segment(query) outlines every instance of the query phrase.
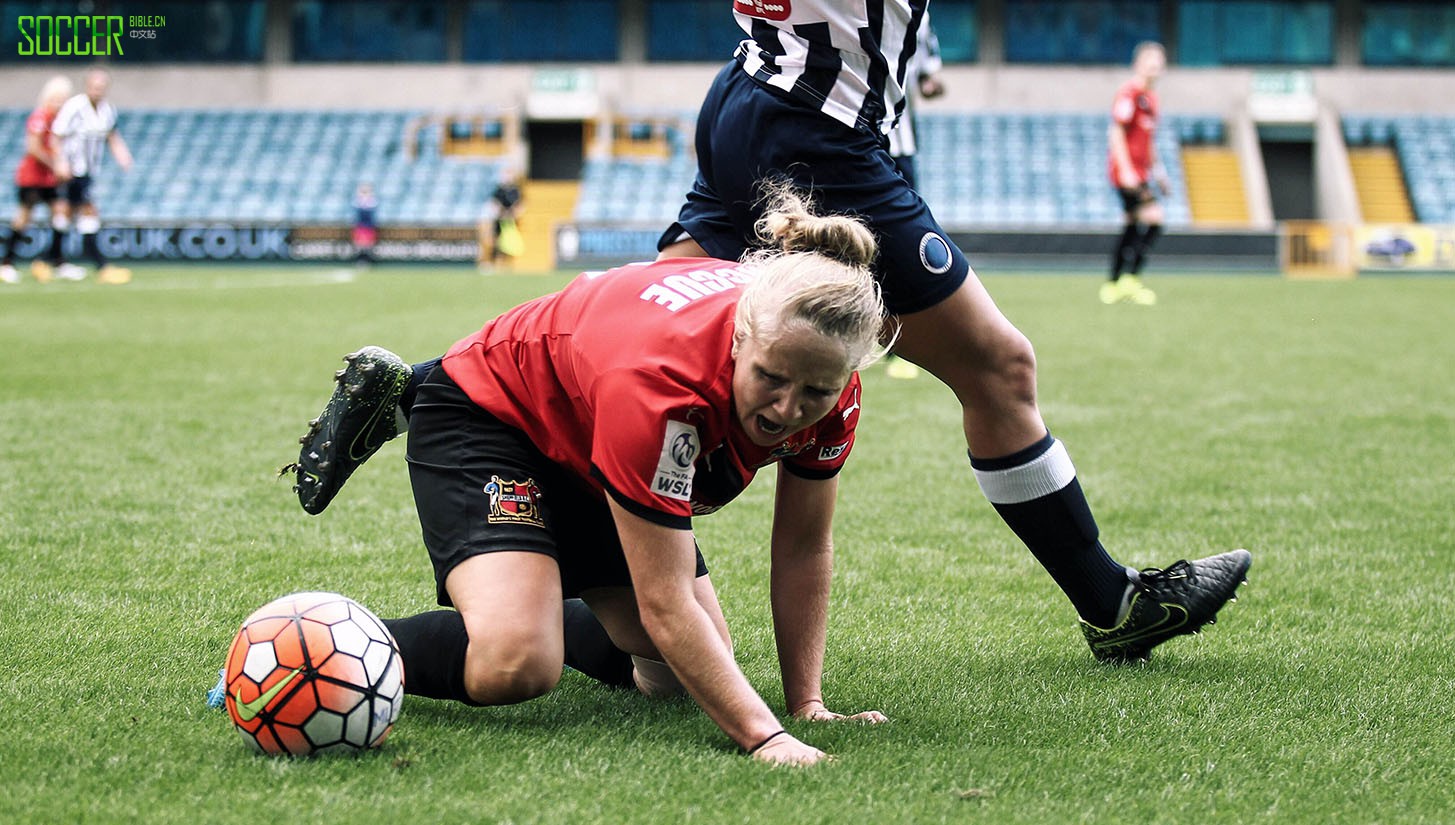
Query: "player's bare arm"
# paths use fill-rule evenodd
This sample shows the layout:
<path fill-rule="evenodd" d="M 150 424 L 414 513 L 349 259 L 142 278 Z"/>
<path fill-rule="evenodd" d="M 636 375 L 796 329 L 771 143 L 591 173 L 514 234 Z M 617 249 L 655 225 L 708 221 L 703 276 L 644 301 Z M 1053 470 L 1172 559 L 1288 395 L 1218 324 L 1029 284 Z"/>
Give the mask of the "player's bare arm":
<path fill-rule="evenodd" d="M 867 711 L 849 715 L 830 710 L 824 702 L 822 684 L 829 597 L 833 563 L 832 520 L 837 491 L 837 478 L 809 481 L 779 467 L 773 526 L 771 588 L 775 635 L 787 709 L 797 718 L 815 721 L 850 719 L 869 722 L 887 721 L 880 711 Z"/>
<path fill-rule="evenodd" d="M 1109 143 L 1117 174 L 1117 183 L 1120 188 L 1127 189 L 1134 189 L 1142 183 L 1134 168 L 1130 155 L 1124 126 L 1120 123 L 1114 121 L 1109 128 Z"/>
<path fill-rule="evenodd" d="M 826 754 L 787 735 L 772 711 L 747 681 L 709 616 L 696 599 L 692 585 L 695 572 L 695 548 L 691 531 L 660 526 L 625 510 L 614 500 L 609 502 L 631 574 L 643 627 L 690 695 L 725 733 L 755 757 L 772 763 L 808 765 L 822 760 Z"/>
<path fill-rule="evenodd" d="M 113 156 L 123 171 L 129 171 L 133 163 L 133 158 L 125 141 L 117 131 L 112 131 L 108 137 L 108 145 Z"/>

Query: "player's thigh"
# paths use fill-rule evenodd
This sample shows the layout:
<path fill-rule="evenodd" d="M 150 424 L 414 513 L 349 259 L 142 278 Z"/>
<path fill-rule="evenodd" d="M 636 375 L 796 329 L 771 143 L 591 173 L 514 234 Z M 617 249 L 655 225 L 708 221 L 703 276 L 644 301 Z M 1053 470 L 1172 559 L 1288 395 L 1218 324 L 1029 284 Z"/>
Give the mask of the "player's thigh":
<path fill-rule="evenodd" d="M 581 595 L 601 623 L 617 647 L 633 655 L 660 660 L 661 656 L 656 646 L 642 625 L 634 590 L 627 587 L 601 587 L 584 591 Z M 698 603 L 709 616 L 715 628 L 728 647 L 732 647 L 731 637 L 719 602 L 709 576 L 705 574 L 694 579 L 694 594 Z"/>
<path fill-rule="evenodd" d="M 1137 208 L 1137 222 L 1149 225 L 1159 225 L 1163 223 L 1165 215 L 1164 208 L 1161 202 L 1154 199 L 1143 203 Z"/>
<path fill-rule="evenodd" d="M 446 577 L 445 586 L 452 601 L 464 620 L 470 639 L 472 658 L 488 663 L 508 661 L 527 662 L 543 669 L 559 669 L 564 660 L 562 628 L 562 598 L 558 567 L 554 559 L 541 553 L 525 551 L 497 551 L 468 557 L 453 568 Z"/>
<path fill-rule="evenodd" d="M 1002 312 L 977 276 L 972 271 L 953 293 L 938 303 L 921 311 L 898 315 L 899 338 L 895 345 L 895 353 L 924 367 L 954 387 L 956 374 L 986 370 L 1006 348 L 1020 346 L 1025 339 Z"/>

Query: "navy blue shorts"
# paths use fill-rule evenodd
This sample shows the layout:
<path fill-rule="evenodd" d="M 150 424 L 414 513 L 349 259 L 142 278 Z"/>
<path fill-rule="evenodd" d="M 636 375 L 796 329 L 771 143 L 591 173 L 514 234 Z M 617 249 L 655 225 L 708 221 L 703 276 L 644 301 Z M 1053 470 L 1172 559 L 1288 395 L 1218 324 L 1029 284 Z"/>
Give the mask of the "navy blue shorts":
<path fill-rule="evenodd" d="M 87 175 L 73 178 L 63 183 L 58 187 L 61 195 L 71 206 L 77 207 L 91 203 L 90 191 L 91 177 Z"/>
<path fill-rule="evenodd" d="M 878 238 L 881 252 L 875 266 L 887 308 L 897 315 L 936 306 L 960 287 L 969 273 L 969 262 L 936 221 L 926 204 L 898 172 L 883 136 L 845 125 L 752 79 L 734 61 L 717 74 L 700 110 L 696 134 L 698 175 L 677 220 L 659 240 L 659 250 L 686 233 L 713 257 L 735 261 L 755 244 L 754 225 L 761 214 L 759 182 L 766 178 L 787 179 L 812 196 L 817 212 L 854 215 L 865 219 Z"/>
<path fill-rule="evenodd" d="M 435 572 L 438 602 L 446 607 L 451 604 L 444 582 L 456 565 L 475 555 L 501 551 L 530 551 L 552 556 L 559 565 L 563 595 L 568 599 L 594 587 L 632 587 L 630 574 L 610 509 L 600 494 L 542 454 L 525 433 L 500 421 L 475 403 L 440 368 L 436 366 L 419 388 L 410 415 L 407 455 L 411 482 L 424 539 Z M 699 549 L 696 576 L 707 575 L 707 567 Z"/>
<path fill-rule="evenodd" d="M 49 187 L 23 186 L 18 188 L 17 196 L 19 203 L 23 206 L 32 208 L 41 204 L 50 204 L 57 200 L 57 190 L 55 186 Z"/>

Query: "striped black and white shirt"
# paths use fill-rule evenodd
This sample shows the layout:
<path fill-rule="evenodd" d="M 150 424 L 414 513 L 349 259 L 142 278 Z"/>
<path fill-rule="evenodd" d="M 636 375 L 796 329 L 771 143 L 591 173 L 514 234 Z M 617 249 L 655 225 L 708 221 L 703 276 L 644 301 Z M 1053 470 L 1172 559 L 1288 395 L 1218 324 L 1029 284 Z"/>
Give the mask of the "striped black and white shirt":
<path fill-rule="evenodd" d="M 107 100 L 102 100 L 99 105 L 94 105 L 88 96 L 82 92 L 68 99 L 58 112 L 51 131 L 61 139 L 61 150 L 70 166 L 73 177 L 82 177 L 95 174 L 99 170 L 108 138 L 117 125 L 117 114 L 115 109 Z"/>
<path fill-rule="evenodd" d="M 916 44 L 916 33 L 929 0 L 733 0 L 734 16 L 750 38 L 741 42 L 734 56 L 747 73 L 794 96 L 846 125 L 886 134 L 895 126 L 905 107 L 905 81 Z"/>
<path fill-rule="evenodd" d="M 942 70 L 943 64 L 936 35 L 931 27 L 928 12 L 921 19 L 916 39 L 917 45 L 915 53 L 910 61 L 906 82 L 906 99 L 905 114 L 896 128 L 889 133 L 889 153 L 895 157 L 915 156 L 917 149 L 917 143 L 914 131 L 913 102 L 921 77 L 936 74 Z"/>

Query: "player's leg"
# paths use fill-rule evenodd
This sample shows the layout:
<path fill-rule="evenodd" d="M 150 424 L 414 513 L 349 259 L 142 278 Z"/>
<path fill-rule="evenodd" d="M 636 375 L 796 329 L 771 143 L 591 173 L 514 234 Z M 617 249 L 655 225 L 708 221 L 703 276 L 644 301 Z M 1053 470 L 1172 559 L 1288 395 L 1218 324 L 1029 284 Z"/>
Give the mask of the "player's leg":
<path fill-rule="evenodd" d="M 556 517 L 545 503 L 558 491 L 547 478 L 552 468 L 524 436 L 485 413 L 439 370 L 420 390 L 408 451 L 410 477 L 425 544 L 429 551 L 441 604 L 456 607 L 387 623 L 399 642 L 405 665 L 406 688 L 411 692 L 479 704 L 499 704 L 522 701 L 548 692 L 559 679 L 564 660 L 562 626 L 562 574 L 553 533 Z"/>
<path fill-rule="evenodd" d="M 1147 251 L 1160 233 L 1163 219 L 1163 209 L 1149 185 L 1144 185 L 1135 191 L 1136 199 L 1128 211 L 1129 229 L 1136 230 L 1127 252 L 1128 256 L 1120 286 L 1120 301 L 1148 306 L 1156 303 L 1156 293 L 1143 284 L 1140 273 Z"/>
<path fill-rule="evenodd" d="M 406 429 L 408 420 L 398 406 L 408 391 L 410 405 L 419 385 L 428 375 L 427 371 L 417 372 L 395 354 L 380 347 L 370 346 L 344 356 L 345 367 L 334 374 L 335 388 L 323 411 L 309 423 L 309 429 L 299 440 L 301 452 L 296 463 L 285 465 L 279 474 L 295 473 L 295 490 L 305 511 L 315 515 L 325 509 L 351 474 L 381 447 Z M 425 365 L 431 370 L 437 360 Z"/>
<path fill-rule="evenodd" d="M 512 704 L 548 693 L 559 679 L 563 660 L 559 572 L 554 559 L 541 553 L 503 551 L 470 556 L 452 570 L 445 583 L 457 610 L 438 610 L 384 622 L 399 643 L 404 664 L 406 692 L 431 698 L 450 699 L 476 705 Z"/>
<path fill-rule="evenodd" d="M 965 434 L 977 480 L 997 510 L 1067 594 L 1088 628 L 1120 628 L 1136 602 L 1128 571 L 1107 554 L 1065 448 L 1048 433 L 1037 406 L 1035 358 L 1029 341 L 1004 318 L 971 270 L 962 253 L 937 224 L 924 203 L 899 176 L 882 144 L 866 133 L 848 129 L 753 86 L 748 78 L 729 70 L 716 79 L 698 123 L 699 180 L 679 220 L 658 245 L 685 245 L 672 233 L 682 230 L 714 256 L 730 250 L 724 227 L 734 230 L 741 244 L 752 237 L 760 178 L 779 175 L 810 191 L 822 210 L 866 216 L 881 241 L 879 265 L 886 304 L 905 325 L 896 351 L 929 370 L 952 388 L 962 405 Z M 1175 632 L 1188 632 L 1207 620 L 1231 596 L 1247 565 L 1234 563 L 1202 576 L 1195 599 L 1187 598 L 1189 621 Z M 1093 651 L 1141 654 L 1174 633 L 1159 636 L 1149 631 L 1129 641 L 1123 632 Z M 708 204 L 693 215 L 695 200 Z"/>
<path fill-rule="evenodd" d="M 1147 253 L 1161 234 L 1164 221 L 1164 208 L 1159 200 L 1153 198 L 1140 205 L 1137 214 L 1137 222 L 1142 228 L 1137 240 L 1135 253 L 1130 270 L 1131 274 L 1140 275 Z"/>
<path fill-rule="evenodd" d="M 130 269 L 112 264 L 100 246 L 98 235 L 102 224 L 98 209 L 87 194 L 87 200 L 81 206 L 76 219 L 76 227 L 82 237 L 82 254 L 91 258 L 97 266 L 96 283 L 116 285 L 128 283 L 133 279 Z M 85 182 L 89 192 L 89 177 Z"/>
<path fill-rule="evenodd" d="M 75 226 L 83 207 L 88 201 L 87 186 L 88 178 L 74 178 L 63 184 L 53 213 L 52 224 L 53 230 L 51 246 L 47 259 L 57 277 L 68 280 L 79 280 L 85 277 L 84 270 L 66 260 L 64 246 L 65 238 Z"/>
<path fill-rule="evenodd" d="M 649 695 L 676 695 L 682 689 L 642 626 L 632 585 L 632 578 L 611 512 L 604 502 L 572 482 L 551 481 L 556 490 L 549 505 L 552 513 L 565 512 L 571 516 L 553 522 L 566 595 L 580 595 L 580 600 L 568 599 L 565 606 L 565 663 L 588 676 L 611 685 L 636 688 Z M 702 554 L 697 552 L 694 589 L 699 602 L 708 613 L 725 642 L 732 645 Z"/>
<path fill-rule="evenodd" d="M 634 591 L 628 587 L 603 587 L 585 591 L 582 596 L 601 629 L 590 628 L 591 636 L 586 636 L 587 622 L 581 621 L 573 635 L 569 624 L 566 642 L 568 665 L 574 659 L 584 662 L 589 654 L 594 661 L 611 662 L 611 673 L 618 676 L 624 673 L 638 690 L 647 696 L 660 697 L 683 695 L 685 689 L 661 656 L 641 622 Z M 713 585 L 699 556 L 699 574 L 693 583 L 696 600 L 708 614 L 725 643 L 732 649 L 731 636 Z"/>
<path fill-rule="evenodd" d="M 31 205 L 28 201 L 23 187 L 7 233 L 0 240 L 0 282 L 12 284 L 20 283 L 20 276 L 14 265 L 14 248 L 23 236 L 31 220 Z"/>
<path fill-rule="evenodd" d="M 69 191 L 69 183 L 61 188 L 56 198 L 51 201 L 50 223 L 51 227 L 50 242 L 46 252 L 32 260 L 30 269 L 33 276 L 41 283 L 49 282 L 54 276 L 57 268 L 65 262 L 63 245 L 66 235 L 69 231 L 72 211 L 71 206 L 64 193 Z"/>
<path fill-rule="evenodd" d="M 1100 287 L 1099 297 L 1103 304 L 1116 304 L 1124 299 L 1124 285 L 1121 281 L 1122 276 L 1129 271 L 1135 258 L 1137 241 L 1140 236 L 1140 229 L 1137 223 L 1137 208 L 1141 200 L 1140 189 L 1125 189 L 1117 188 L 1117 194 L 1123 206 L 1123 225 L 1122 230 L 1112 251 L 1109 280 Z"/>

